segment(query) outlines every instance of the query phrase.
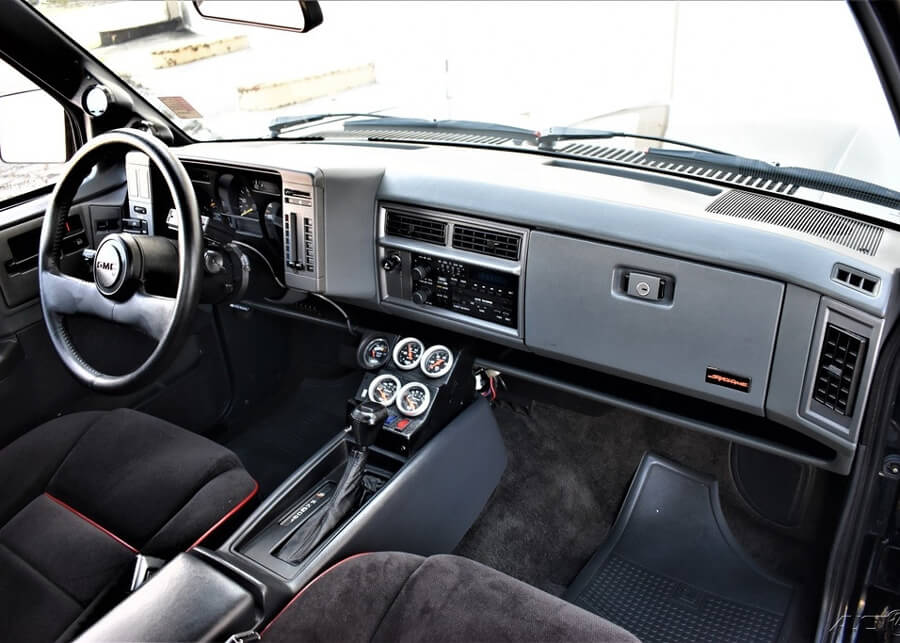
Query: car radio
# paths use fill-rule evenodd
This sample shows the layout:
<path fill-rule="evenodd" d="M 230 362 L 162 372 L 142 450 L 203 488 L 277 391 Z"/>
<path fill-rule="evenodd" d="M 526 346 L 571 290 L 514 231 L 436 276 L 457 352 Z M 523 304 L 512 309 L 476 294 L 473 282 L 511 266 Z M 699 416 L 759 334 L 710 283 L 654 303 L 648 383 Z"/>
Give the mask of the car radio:
<path fill-rule="evenodd" d="M 519 281 L 515 275 L 468 264 L 458 261 L 413 253 L 411 259 L 412 301 L 417 304 L 439 307 L 494 323 L 515 328 L 517 324 L 517 308 Z"/>

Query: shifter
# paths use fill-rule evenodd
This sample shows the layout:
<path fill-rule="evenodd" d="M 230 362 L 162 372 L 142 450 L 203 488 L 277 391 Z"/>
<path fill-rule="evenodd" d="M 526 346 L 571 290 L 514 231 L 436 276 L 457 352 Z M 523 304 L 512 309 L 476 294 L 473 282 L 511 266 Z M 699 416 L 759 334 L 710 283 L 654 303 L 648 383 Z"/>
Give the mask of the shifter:
<path fill-rule="evenodd" d="M 387 407 L 373 401 L 364 401 L 354 408 L 350 415 L 351 423 L 349 430 L 357 447 L 351 447 L 345 470 L 326 508 L 319 511 L 302 525 L 279 550 L 278 557 L 290 563 L 300 562 L 348 515 L 356 508 L 363 488 L 362 483 L 369 448 L 375 441 L 388 415 Z"/>
<path fill-rule="evenodd" d="M 388 416 L 387 408 L 378 402 L 369 400 L 362 402 L 354 408 L 350 415 L 351 421 L 350 431 L 354 440 L 363 451 L 367 450 L 375 441 Z"/>

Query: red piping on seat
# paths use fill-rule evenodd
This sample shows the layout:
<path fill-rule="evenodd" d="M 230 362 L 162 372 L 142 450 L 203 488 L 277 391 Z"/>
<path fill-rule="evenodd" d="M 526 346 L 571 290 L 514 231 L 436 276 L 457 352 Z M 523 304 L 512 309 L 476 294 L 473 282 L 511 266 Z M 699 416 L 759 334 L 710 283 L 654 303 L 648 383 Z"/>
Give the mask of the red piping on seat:
<path fill-rule="evenodd" d="M 46 491 L 44 495 L 56 503 L 74 514 L 83 520 L 124 546 L 134 553 L 139 553 L 137 549 L 110 531 L 61 500 Z"/>
<path fill-rule="evenodd" d="M 286 612 L 303 594 L 303 593 L 324 576 L 343 564 L 360 557 L 370 555 L 374 552 L 366 552 L 353 555 L 338 562 L 319 574 L 302 589 L 277 613 L 260 633 L 260 637 L 264 636 L 266 632 L 282 614 Z"/>
<path fill-rule="evenodd" d="M 230 518 L 252 499 L 259 490 L 259 486 L 258 482 L 254 481 L 254 487 L 250 494 L 228 512 L 214 524 L 195 542 L 187 549 L 193 549 L 199 545 L 213 532 Z"/>

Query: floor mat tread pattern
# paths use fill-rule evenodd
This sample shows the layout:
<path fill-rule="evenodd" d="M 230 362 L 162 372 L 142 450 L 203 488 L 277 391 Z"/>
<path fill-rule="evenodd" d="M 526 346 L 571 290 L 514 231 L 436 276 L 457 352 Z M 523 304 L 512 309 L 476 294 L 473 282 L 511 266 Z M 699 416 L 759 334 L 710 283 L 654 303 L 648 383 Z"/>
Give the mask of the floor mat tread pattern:
<path fill-rule="evenodd" d="M 794 592 L 792 585 L 765 572 L 743 550 L 732 534 L 721 511 L 717 481 L 648 452 L 642 459 L 610 534 L 564 595 L 566 599 L 629 630 L 644 642 L 776 643 L 782 636 Z"/>
<path fill-rule="evenodd" d="M 611 556 L 607 563 L 592 579 L 573 602 L 579 606 L 626 628 L 645 643 L 697 643 L 706 641 L 718 643 L 767 643 L 777 639 L 781 621 L 781 615 L 723 600 L 664 576 L 656 574 L 617 556 Z"/>

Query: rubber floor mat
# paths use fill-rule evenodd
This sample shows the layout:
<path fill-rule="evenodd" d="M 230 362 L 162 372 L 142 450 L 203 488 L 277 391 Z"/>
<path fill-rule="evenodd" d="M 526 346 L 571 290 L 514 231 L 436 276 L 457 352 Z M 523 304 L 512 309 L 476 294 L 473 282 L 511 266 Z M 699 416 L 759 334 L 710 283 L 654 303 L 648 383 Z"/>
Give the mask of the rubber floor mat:
<path fill-rule="evenodd" d="M 645 643 L 662 642 L 773 642 L 787 639 L 786 617 L 795 589 L 763 572 L 741 549 L 726 524 L 720 507 L 717 481 L 646 452 L 635 475 L 623 505 L 607 539 L 566 592 L 564 598 L 629 630 Z"/>

